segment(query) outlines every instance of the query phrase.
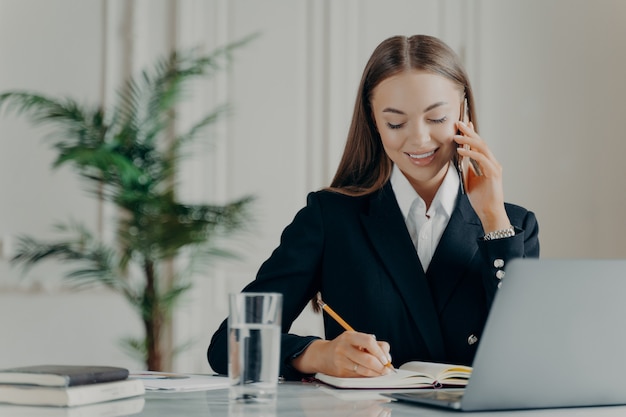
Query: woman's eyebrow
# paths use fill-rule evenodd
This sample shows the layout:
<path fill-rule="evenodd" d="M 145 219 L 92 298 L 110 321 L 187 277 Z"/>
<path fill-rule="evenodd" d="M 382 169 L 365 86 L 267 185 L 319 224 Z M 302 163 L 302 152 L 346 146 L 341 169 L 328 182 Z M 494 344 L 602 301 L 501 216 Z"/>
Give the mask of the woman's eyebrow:
<path fill-rule="evenodd" d="M 388 107 L 388 108 L 383 109 L 383 113 L 387 112 L 392 113 L 403 115 L 405 115 L 405 112 L 402 111 L 397 109 Z"/>
<path fill-rule="evenodd" d="M 430 105 L 424 109 L 423 113 L 425 113 L 437 107 L 448 104 L 449 103 L 445 102 L 441 101 L 442 102 L 437 102 Z M 402 115 L 406 115 L 406 113 L 401 110 L 389 107 L 386 108 L 381 111 L 384 113 L 386 113 L 384 112 L 398 114 Z"/>
<path fill-rule="evenodd" d="M 425 113 L 435 108 L 449 103 L 441 101 L 430 105 L 423 111 Z"/>

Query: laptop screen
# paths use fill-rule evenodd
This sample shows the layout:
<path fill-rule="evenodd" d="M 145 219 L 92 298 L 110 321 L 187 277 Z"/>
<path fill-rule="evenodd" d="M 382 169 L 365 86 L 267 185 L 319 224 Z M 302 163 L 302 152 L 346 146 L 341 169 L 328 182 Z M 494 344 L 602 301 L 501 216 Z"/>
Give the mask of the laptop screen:
<path fill-rule="evenodd" d="M 623 360 L 626 349 L 626 332 L 623 325 L 626 315 L 626 260 L 583 260 L 517 259 L 508 263 L 502 287 L 495 298 L 473 366 L 474 370 L 463 400 L 463 409 L 512 409 L 621 404 L 626 403 L 625 379 L 626 364 Z"/>
<path fill-rule="evenodd" d="M 508 263 L 503 284 L 496 296 L 473 364 L 473 372 L 460 402 L 447 395 L 419 393 L 389 394 L 394 398 L 420 403 L 461 409 L 465 411 L 522 409 L 610 405 L 626 404 L 626 362 L 622 359 L 626 353 L 626 331 L 623 324 L 626 319 L 626 260 L 584 260 L 516 259 Z"/>

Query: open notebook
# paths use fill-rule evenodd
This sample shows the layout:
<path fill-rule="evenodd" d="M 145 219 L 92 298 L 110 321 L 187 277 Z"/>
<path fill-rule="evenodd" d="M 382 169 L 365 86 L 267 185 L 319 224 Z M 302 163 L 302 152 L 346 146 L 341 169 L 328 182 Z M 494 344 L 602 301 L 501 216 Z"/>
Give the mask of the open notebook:
<path fill-rule="evenodd" d="M 467 383 L 472 371 L 471 367 L 456 365 L 414 361 L 403 364 L 394 374 L 393 372 L 383 376 L 367 378 L 341 378 L 319 373 L 315 375 L 317 380 L 338 388 L 361 389 L 388 389 L 411 388 L 423 388 L 464 387 Z"/>
<path fill-rule="evenodd" d="M 496 296 L 473 365 L 472 375 L 464 392 L 440 390 L 387 394 L 395 399 L 468 411 L 568 407 L 626 404 L 626 391 L 624 383 L 626 363 L 623 359 L 626 349 L 626 332 L 623 327 L 626 316 L 626 260 L 557 260 L 520 259 L 509 262 L 503 284 Z"/>

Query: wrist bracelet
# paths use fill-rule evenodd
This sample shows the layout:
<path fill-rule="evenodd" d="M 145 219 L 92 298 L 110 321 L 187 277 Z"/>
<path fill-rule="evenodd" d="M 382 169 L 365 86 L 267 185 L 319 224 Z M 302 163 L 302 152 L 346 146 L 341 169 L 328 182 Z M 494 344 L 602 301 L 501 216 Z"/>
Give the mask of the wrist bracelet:
<path fill-rule="evenodd" d="M 486 241 L 499 239 L 511 237 L 515 236 L 515 231 L 512 225 L 507 228 L 494 231 L 488 233 L 482 238 Z"/>

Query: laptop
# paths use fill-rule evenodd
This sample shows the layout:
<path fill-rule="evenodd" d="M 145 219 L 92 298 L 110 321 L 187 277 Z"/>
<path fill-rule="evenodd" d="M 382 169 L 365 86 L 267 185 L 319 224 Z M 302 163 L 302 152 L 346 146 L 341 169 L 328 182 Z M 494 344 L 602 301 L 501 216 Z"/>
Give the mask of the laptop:
<path fill-rule="evenodd" d="M 626 260 L 516 259 L 508 263 L 502 285 L 495 297 L 473 364 L 473 373 L 465 390 L 434 390 L 390 393 L 386 395 L 399 400 L 466 411 L 505 410 L 612 405 L 626 404 Z"/>

